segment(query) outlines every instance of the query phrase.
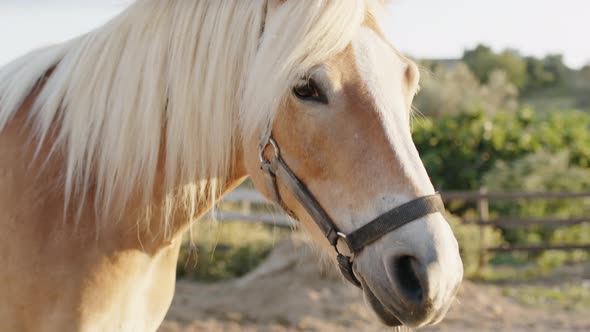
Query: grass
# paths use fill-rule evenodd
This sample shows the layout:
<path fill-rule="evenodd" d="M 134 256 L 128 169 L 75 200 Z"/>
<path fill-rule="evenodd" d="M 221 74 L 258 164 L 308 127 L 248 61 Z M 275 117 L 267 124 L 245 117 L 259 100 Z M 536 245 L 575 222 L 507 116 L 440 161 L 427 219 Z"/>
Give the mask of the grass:
<path fill-rule="evenodd" d="M 522 304 L 543 309 L 576 310 L 590 310 L 590 261 L 549 268 L 531 263 L 519 266 L 512 265 L 492 266 L 484 270 L 477 279 L 477 282 L 497 286 L 502 290 L 502 294 L 511 298 Z"/>
<path fill-rule="evenodd" d="M 580 282 L 564 283 L 557 285 L 523 285 L 504 287 L 502 290 L 503 295 L 510 297 L 525 305 L 553 309 L 582 310 L 586 311 L 590 310 L 590 280 Z"/>
<path fill-rule="evenodd" d="M 202 220 L 195 223 L 186 239 L 177 264 L 177 277 L 206 282 L 217 282 L 242 276 L 254 269 L 266 258 L 277 241 L 278 241 L 290 232 L 287 230 L 272 226 L 254 223 L 232 222 L 219 222 L 207 220 Z"/>
<path fill-rule="evenodd" d="M 514 281 L 518 282 L 530 280 L 536 278 L 541 278 L 550 275 L 550 272 L 535 265 L 529 265 L 520 267 L 510 266 L 498 266 L 488 267 L 469 278 L 479 282 L 492 283 L 501 283 Z"/>

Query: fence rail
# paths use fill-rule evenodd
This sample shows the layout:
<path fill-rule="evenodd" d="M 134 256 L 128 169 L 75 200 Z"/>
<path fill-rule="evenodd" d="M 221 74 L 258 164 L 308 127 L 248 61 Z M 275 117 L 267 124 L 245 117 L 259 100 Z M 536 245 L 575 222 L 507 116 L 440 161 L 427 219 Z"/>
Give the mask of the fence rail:
<path fill-rule="evenodd" d="M 525 193 L 513 192 L 488 192 L 484 187 L 478 191 L 472 192 L 445 192 L 441 193 L 444 201 L 462 201 L 477 204 L 478 220 L 462 220 L 466 224 L 474 224 L 480 227 L 479 237 L 481 245 L 479 253 L 479 268 L 483 269 L 487 264 L 487 254 L 491 253 L 520 251 L 525 252 L 536 252 L 548 250 L 559 250 L 563 251 L 580 250 L 590 250 L 590 244 L 571 245 L 567 244 L 520 245 L 496 247 L 488 247 L 486 243 L 486 234 L 489 228 L 521 228 L 535 225 L 551 227 L 565 227 L 590 222 L 590 216 L 583 216 L 571 218 L 556 218 L 552 217 L 544 218 L 505 217 L 495 218 L 489 218 L 489 202 L 492 201 L 578 199 L 590 198 L 590 192 L 529 192 Z M 282 213 L 252 210 L 252 204 L 263 205 L 270 205 L 269 201 L 256 191 L 247 189 L 237 189 L 225 196 L 220 202 L 225 203 L 239 203 L 241 212 L 231 212 L 216 208 L 212 213 L 218 221 L 238 221 L 264 223 L 282 227 L 296 227 L 293 221 Z"/>
<path fill-rule="evenodd" d="M 583 223 L 590 222 L 590 217 L 572 218 L 567 219 L 553 218 L 534 219 L 534 218 L 503 218 L 491 219 L 486 221 L 474 220 L 464 220 L 463 224 L 474 224 L 482 226 L 492 226 L 504 228 L 520 228 L 526 226 L 532 226 L 536 225 L 541 226 L 551 226 L 556 227 L 577 225 Z"/>
<path fill-rule="evenodd" d="M 548 199 L 565 199 L 586 198 L 590 197 L 590 192 L 488 192 L 484 190 L 479 191 L 463 192 L 456 191 L 444 192 L 441 194 L 445 200 L 460 200 L 472 202 L 476 202 L 482 200 L 525 200 Z"/>
<path fill-rule="evenodd" d="M 549 246 L 543 245 L 525 245 L 513 246 L 490 248 L 487 249 L 488 252 L 511 252 L 518 251 L 535 252 L 551 250 L 567 251 L 580 250 L 590 250 L 590 245 L 570 245 L 563 244 L 559 245 L 553 245 Z"/>
<path fill-rule="evenodd" d="M 290 228 L 297 227 L 293 220 L 284 214 L 280 213 L 271 206 L 272 204 L 262 195 L 256 191 L 247 189 L 237 189 L 225 195 L 221 200 L 221 203 L 238 203 L 240 206 L 240 211 L 227 211 L 221 208 L 214 209 L 207 217 L 211 217 L 221 222 L 230 221 L 238 221 L 254 223 L 263 223 L 279 227 Z M 268 211 L 252 211 L 252 204 L 262 205 L 266 205 Z"/>
<path fill-rule="evenodd" d="M 567 244 L 554 244 L 546 243 L 535 245 L 518 245 L 495 247 L 488 247 L 486 241 L 488 228 L 494 228 L 507 229 L 522 228 L 536 225 L 556 228 L 570 226 L 590 222 L 590 216 L 584 216 L 568 218 L 557 218 L 553 217 L 543 218 L 509 217 L 503 217 L 491 219 L 489 216 L 489 201 L 498 201 L 543 200 L 570 199 L 584 199 L 590 198 L 590 192 L 489 192 L 484 188 L 480 188 L 480 190 L 475 192 L 447 192 L 442 194 L 445 201 L 462 201 L 476 203 L 478 212 L 478 220 L 464 220 L 463 222 L 469 224 L 475 224 L 480 227 L 479 238 L 480 243 L 479 258 L 479 266 L 480 272 L 487 264 L 487 253 L 515 252 L 539 252 L 549 250 L 569 251 L 576 250 L 590 250 L 590 243 L 573 245 Z"/>

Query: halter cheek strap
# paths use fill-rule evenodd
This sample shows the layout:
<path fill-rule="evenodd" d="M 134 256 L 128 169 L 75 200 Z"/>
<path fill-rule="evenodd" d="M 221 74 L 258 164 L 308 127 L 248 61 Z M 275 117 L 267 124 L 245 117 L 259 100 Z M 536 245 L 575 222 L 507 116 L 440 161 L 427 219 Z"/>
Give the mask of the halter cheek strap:
<path fill-rule="evenodd" d="M 275 202 L 291 216 L 295 218 L 294 214 L 285 204 L 280 195 L 277 184 L 277 178 L 292 193 L 308 213 L 336 251 L 338 265 L 341 272 L 346 279 L 361 289 L 361 284 L 354 274 L 353 269 L 353 258 L 357 255 L 367 246 L 375 242 L 385 235 L 401 227 L 406 224 L 430 214 L 444 211 L 444 206 L 441 197 L 437 194 L 421 197 L 397 207 L 383 214 L 350 234 L 345 234 L 341 232 L 308 189 L 291 170 L 281 157 L 278 145 L 271 135 L 267 144 L 261 147 L 260 153 L 261 169 L 264 174 L 268 193 L 273 201 Z M 341 238 L 348 247 L 349 255 L 342 254 L 338 247 L 338 243 Z M 267 159 L 263 156 L 266 146 L 271 146 L 274 151 L 272 158 Z"/>

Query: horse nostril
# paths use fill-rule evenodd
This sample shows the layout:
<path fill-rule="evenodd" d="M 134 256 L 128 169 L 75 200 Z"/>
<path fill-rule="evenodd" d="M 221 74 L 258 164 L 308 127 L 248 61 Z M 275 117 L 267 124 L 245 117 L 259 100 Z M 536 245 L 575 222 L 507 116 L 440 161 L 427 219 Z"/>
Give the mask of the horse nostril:
<path fill-rule="evenodd" d="M 410 303 L 418 306 L 423 305 L 425 297 L 424 281 L 425 274 L 418 261 L 415 257 L 406 255 L 398 257 L 394 262 L 394 273 L 396 282 L 401 295 Z"/>

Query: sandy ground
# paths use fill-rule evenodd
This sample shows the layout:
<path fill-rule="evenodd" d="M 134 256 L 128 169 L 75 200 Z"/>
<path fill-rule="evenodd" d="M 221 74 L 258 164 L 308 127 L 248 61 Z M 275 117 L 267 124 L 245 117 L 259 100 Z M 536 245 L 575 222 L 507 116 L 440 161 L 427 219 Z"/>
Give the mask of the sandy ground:
<path fill-rule="evenodd" d="M 158 332 L 228 331 L 278 331 L 397 331 L 382 326 L 364 305 L 360 291 L 342 281 L 335 271 L 320 267 L 317 256 L 300 240 L 292 239 L 278 245 L 269 258 L 258 268 L 250 274 L 240 279 L 222 283 L 208 285 L 185 281 L 180 281 L 177 285 L 174 301 L 166 319 Z M 443 322 L 435 327 L 425 328 L 420 331 L 590 331 L 590 312 L 555 310 L 548 311 L 520 305 L 513 300 L 502 295 L 497 287 L 464 282 L 456 302 Z"/>

